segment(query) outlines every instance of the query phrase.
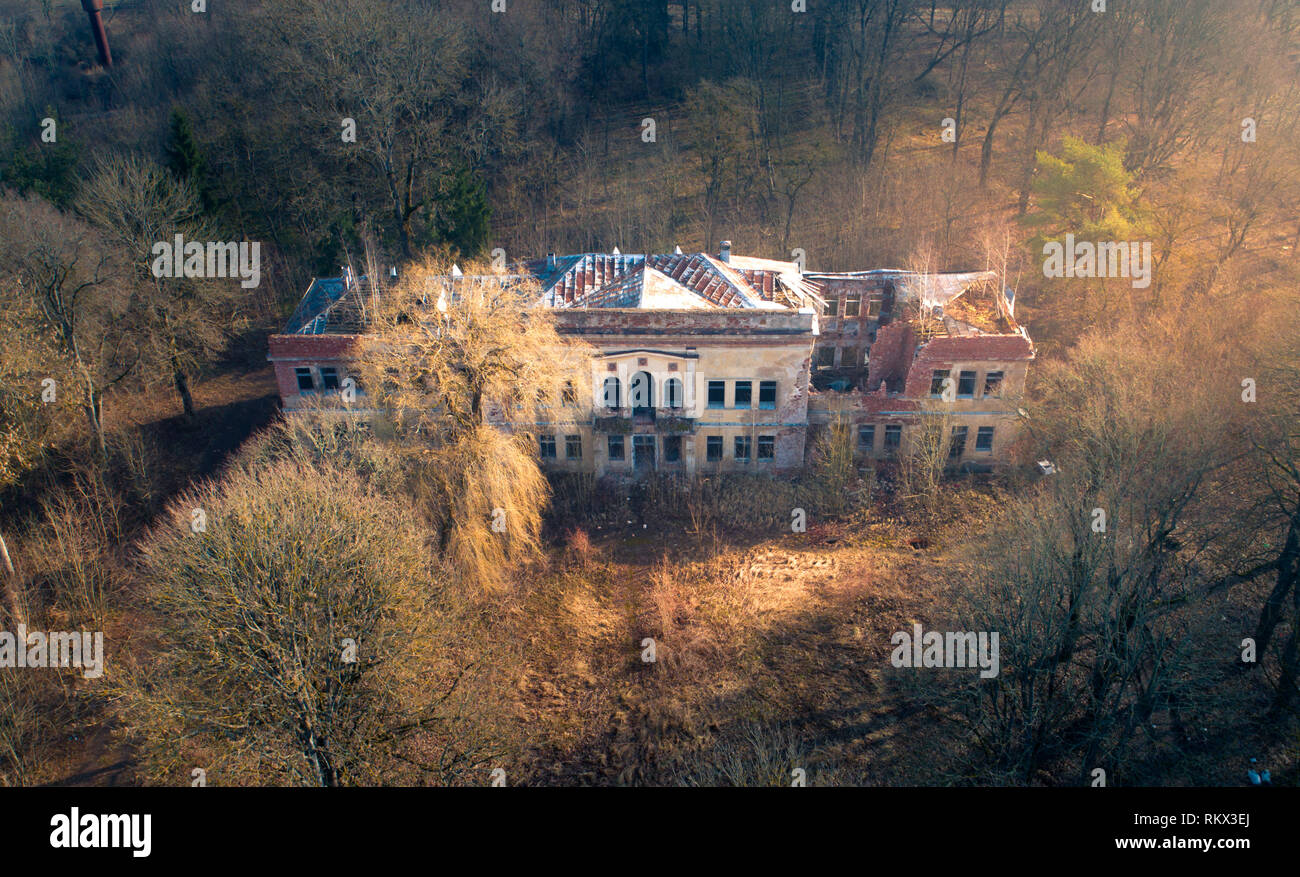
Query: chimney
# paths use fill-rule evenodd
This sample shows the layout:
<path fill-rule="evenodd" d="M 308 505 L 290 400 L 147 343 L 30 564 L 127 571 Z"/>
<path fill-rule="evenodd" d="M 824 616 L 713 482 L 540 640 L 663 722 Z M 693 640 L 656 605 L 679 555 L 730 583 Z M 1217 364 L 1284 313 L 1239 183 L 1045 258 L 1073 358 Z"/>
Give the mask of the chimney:
<path fill-rule="evenodd" d="M 89 19 L 101 66 L 108 68 L 112 66 L 112 58 L 108 43 L 106 32 L 101 15 L 104 5 L 104 0 L 81 0 L 82 5 L 87 14 Z"/>
<path fill-rule="evenodd" d="M 723 262 L 729 263 L 731 255 L 731 240 L 722 240 L 720 246 L 720 260 Z"/>

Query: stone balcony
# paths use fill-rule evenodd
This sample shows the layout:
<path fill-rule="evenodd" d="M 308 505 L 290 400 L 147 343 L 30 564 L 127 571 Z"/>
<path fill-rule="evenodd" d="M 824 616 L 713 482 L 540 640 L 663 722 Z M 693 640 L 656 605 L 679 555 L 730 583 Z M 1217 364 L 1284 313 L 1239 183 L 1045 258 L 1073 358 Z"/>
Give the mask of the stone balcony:
<path fill-rule="evenodd" d="M 630 408 L 601 408 L 593 419 L 593 430 L 599 433 L 618 434 L 694 434 L 697 423 L 697 418 L 685 416 L 681 408 L 634 409 Z"/>

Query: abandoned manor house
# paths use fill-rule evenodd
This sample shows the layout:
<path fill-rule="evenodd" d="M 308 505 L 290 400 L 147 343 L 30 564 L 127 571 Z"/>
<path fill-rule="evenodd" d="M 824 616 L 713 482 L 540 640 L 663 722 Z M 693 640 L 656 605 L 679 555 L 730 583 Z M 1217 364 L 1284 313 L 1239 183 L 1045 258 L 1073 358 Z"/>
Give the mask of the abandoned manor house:
<path fill-rule="evenodd" d="M 812 447 L 809 434 L 834 422 L 849 423 L 861 459 L 886 461 L 906 452 L 917 436 L 937 425 L 948 433 L 950 464 L 981 469 L 1010 461 L 1019 423 L 1018 405 L 1034 343 L 1014 318 L 1014 296 L 993 272 L 925 274 L 889 269 L 837 273 L 801 271 L 796 263 L 733 255 L 725 240 L 718 253 L 624 254 L 618 252 L 546 257 L 509 266 L 507 275 L 536 281 L 543 293 L 534 306 L 553 309 L 557 331 L 594 347 L 590 405 L 557 405 L 552 421 L 533 425 L 539 456 L 547 468 L 615 475 L 652 472 L 789 471 L 803 467 Z M 288 412 L 339 392 L 366 324 L 361 315 L 367 280 L 345 271 L 339 278 L 314 279 L 286 327 L 268 343 L 284 407 Z M 453 288 L 462 278 L 457 270 L 443 282 Z"/>

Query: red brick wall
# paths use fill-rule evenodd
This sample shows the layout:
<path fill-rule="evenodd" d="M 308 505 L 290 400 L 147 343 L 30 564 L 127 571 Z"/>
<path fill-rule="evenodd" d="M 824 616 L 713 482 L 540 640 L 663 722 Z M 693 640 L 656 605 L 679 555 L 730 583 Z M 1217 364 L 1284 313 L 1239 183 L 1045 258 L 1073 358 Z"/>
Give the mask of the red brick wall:
<path fill-rule="evenodd" d="M 269 359 L 273 362 L 278 388 L 284 405 L 292 405 L 299 394 L 295 372 L 296 367 L 333 365 L 347 362 L 355 357 L 356 347 L 361 335 L 272 335 L 269 340 Z"/>
<path fill-rule="evenodd" d="M 1031 360 L 1034 355 L 1031 342 L 1022 335 L 996 335 L 998 336 L 942 337 L 934 338 L 920 349 L 908 373 L 904 395 L 913 398 L 922 398 L 929 395 L 933 370 L 953 370 L 957 364 L 986 364 L 990 367 Z"/>
<path fill-rule="evenodd" d="M 882 380 L 886 382 L 890 391 L 900 390 L 905 380 L 915 347 L 915 332 L 909 322 L 896 322 L 880 327 L 871 350 L 865 389 L 872 393 L 877 391 Z"/>

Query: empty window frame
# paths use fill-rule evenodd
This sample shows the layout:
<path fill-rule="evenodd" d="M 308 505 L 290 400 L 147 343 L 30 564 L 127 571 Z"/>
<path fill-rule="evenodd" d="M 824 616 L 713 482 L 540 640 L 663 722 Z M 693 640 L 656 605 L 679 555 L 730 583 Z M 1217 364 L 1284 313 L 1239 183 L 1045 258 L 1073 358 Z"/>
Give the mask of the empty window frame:
<path fill-rule="evenodd" d="M 961 398 L 973 398 L 976 384 L 976 372 L 964 370 L 959 373 L 959 377 L 957 391 L 957 396 Z"/>
<path fill-rule="evenodd" d="M 294 369 L 299 392 L 312 392 L 316 389 L 311 369 L 308 367 L 298 367 Z"/>
<path fill-rule="evenodd" d="M 985 374 L 983 396 L 986 397 L 1000 395 L 1004 375 L 1002 371 L 990 371 Z"/>
<path fill-rule="evenodd" d="M 817 362 L 816 364 L 818 368 L 831 368 L 834 366 L 835 352 L 835 348 L 831 346 L 825 346 L 817 349 Z"/>
<path fill-rule="evenodd" d="M 953 426 L 951 434 L 951 438 L 949 450 L 949 457 L 956 459 L 964 455 L 965 451 L 968 429 L 966 426 Z"/>
<path fill-rule="evenodd" d="M 834 317 L 838 315 L 839 298 L 826 298 L 823 313 L 824 316 Z"/>
<path fill-rule="evenodd" d="M 339 388 L 339 376 L 338 369 L 334 367 L 322 367 L 320 370 L 322 385 L 322 389 L 326 392 L 337 391 Z"/>
<path fill-rule="evenodd" d="M 845 306 L 844 317 L 856 317 L 860 315 L 861 297 L 860 293 L 849 293 L 845 300 Z"/>
<path fill-rule="evenodd" d="M 977 432 L 975 450 L 981 452 L 991 452 L 993 449 L 994 427 L 978 427 Z"/>
<path fill-rule="evenodd" d="M 932 370 L 932 379 L 930 389 L 930 395 L 936 397 L 940 396 L 944 389 L 944 382 L 949 379 L 950 370 Z"/>
<path fill-rule="evenodd" d="M 556 442 L 554 434 L 544 434 L 538 436 L 539 446 L 539 456 L 544 459 L 552 459 L 556 458 Z"/>
<path fill-rule="evenodd" d="M 672 463 L 680 462 L 681 458 L 682 444 L 682 436 L 665 436 L 663 439 L 663 454 L 665 462 Z"/>
<path fill-rule="evenodd" d="M 777 386 L 777 381 L 761 381 L 759 385 L 759 401 L 758 408 L 762 410 L 773 410 L 776 408 Z"/>
<path fill-rule="evenodd" d="M 884 438 L 884 450 L 888 453 L 894 453 L 901 447 L 901 425 L 897 424 L 885 425 Z"/>
<path fill-rule="evenodd" d="M 707 382 L 707 408 L 725 408 L 725 381 L 717 380 L 711 380 Z"/>
<path fill-rule="evenodd" d="M 860 425 L 858 429 L 858 449 L 863 452 L 868 453 L 874 452 L 875 438 L 875 425 Z"/>
<path fill-rule="evenodd" d="M 721 461 L 723 457 L 723 438 L 720 436 L 708 436 L 706 439 L 706 461 L 712 462 Z"/>
<path fill-rule="evenodd" d="M 879 298 L 872 298 L 868 300 L 868 306 L 867 315 L 872 318 L 876 318 L 880 315 L 882 302 Z"/>
<path fill-rule="evenodd" d="M 752 381 L 736 381 L 734 389 L 734 402 L 733 407 L 737 409 L 750 409 L 752 400 Z"/>
<path fill-rule="evenodd" d="M 583 454 L 582 447 L 582 440 L 580 434 L 570 434 L 565 436 L 566 448 L 566 458 L 571 460 L 582 459 Z"/>
<path fill-rule="evenodd" d="M 623 435 L 612 435 L 607 437 L 608 441 L 608 458 L 612 461 L 620 461 L 625 459 L 625 444 Z"/>
<path fill-rule="evenodd" d="M 775 443 L 775 436 L 771 435 L 759 435 L 757 442 L 757 460 L 769 460 L 774 459 Z"/>
<path fill-rule="evenodd" d="M 738 462 L 749 462 L 752 450 L 752 441 L 750 436 L 736 436 L 734 439 L 734 459 Z"/>

